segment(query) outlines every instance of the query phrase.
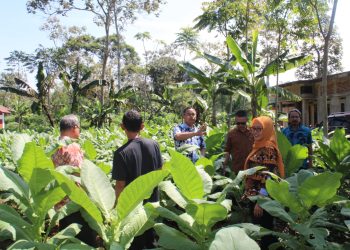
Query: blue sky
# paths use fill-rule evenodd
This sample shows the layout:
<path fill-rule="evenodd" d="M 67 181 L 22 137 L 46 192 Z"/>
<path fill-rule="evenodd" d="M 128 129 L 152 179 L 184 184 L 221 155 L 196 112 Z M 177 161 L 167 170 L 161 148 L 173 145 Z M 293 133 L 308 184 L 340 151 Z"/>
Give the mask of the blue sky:
<path fill-rule="evenodd" d="M 46 18 L 43 14 L 39 13 L 34 14 L 28 14 L 26 10 L 26 0 L 17 0 L 13 1 L 3 1 L 0 10 L 1 35 L 0 44 L 0 73 L 6 66 L 3 59 L 9 56 L 9 53 L 14 50 L 21 50 L 30 53 L 34 51 L 41 44 L 46 47 L 53 47 L 53 42 L 49 40 L 48 36 L 44 31 L 40 31 L 40 27 L 45 22 Z M 201 4 L 204 0 L 168 0 L 168 3 L 162 6 L 162 11 L 159 17 L 150 16 L 144 15 L 139 17 L 137 21 L 129 26 L 125 34 L 127 42 L 135 47 L 141 55 L 142 51 L 141 42 L 133 38 L 136 33 L 146 31 L 150 32 L 153 39 L 163 40 L 169 43 L 174 41 L 177 33 L 181 27 L 191 26 L 193 19 L 201 13 Z M 350 71 L 350 34 L 348 26 L 350 22 L 350 0 L 339 0 L 336 19 L 336 23 L 339 32 L 343 40 L 343 50 L 344 48 L 343 63 L 344 71 Z M 90 15 L 79 13 L 72 14 L 67 17 L 61 18 L 62 22 L 66 25 L 86 26 L 89 33 L 95 36 L 99 36 L 103 35 L 103 29 L 95 25 L 92 20 Z M 213 40 L 204 31 L 201 35 L 201 41 L 209 40 Z"/>

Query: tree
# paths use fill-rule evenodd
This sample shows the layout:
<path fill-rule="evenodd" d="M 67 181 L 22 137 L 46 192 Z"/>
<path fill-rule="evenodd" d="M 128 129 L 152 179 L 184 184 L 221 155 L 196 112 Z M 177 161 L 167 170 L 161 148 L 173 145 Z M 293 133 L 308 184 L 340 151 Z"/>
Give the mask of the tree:
<path fill-rule="evenodd" d="M 15 80 L 17 87 L 6 86 L 0 87 L 0 90 L 2 90 L 17 94 L 17 95 L 31 98 L 35 100 L 32 104 L 31 108 L 33 113 L 41 114 L 42 110 L 43 110 L 47 117 L 52 127 L 54 126 L 54 122 L 51 116 L 48 108 L 46 102 L 47 97 L 48 93 L 48 86 L 47 84 L 51 76 L 45 76 L 43 64 L 41 61 L 38 66 L 38 69 L 36 77 L 37 82 L 36 86 L 37 90 L 33 88 L 27 83 L 17 78 Z"/>
<path fill-rule="evenodd" d="M 309 63 L 304 65 L 297 69 L 296 76 L 300 79 L 316 79 L 322 77 L 322 72 L 324 45 L 323 39 L 317 27 L 310 32 L 310 42 L 303 42 L 302 45 L 301 52 L 313 55 L 313 59 Z M 329 44 L 329 54 L 328 70 L 329 74 L 333 74 L 342 71 L 342 65 L 341 61 L 343 56 L 343 51 L 342 40 L 335 29 L 332 33 Z"/>
<path fill-rule="evenodd" d="M 322 70 L 322 83 L 321 94 L 323 99 L 321 108 L 322 112 L 323 130 L 325 136 L 328 136 L 328 122 L 327 101 L 327 87 L 328 65 L 328 61 L 329 47 L 333 30 L 335 16 L 336 14 L 338 0 L 334 0 L 332 8 L 332 13 L 330 18 L 324 18 L 320 15 L 319 2 L 324 2 L 324 0 L 309 0 L 310 3 L 317 18 L 319 30 L 321 34 L 324 41 L 323 51 Z"/>
<path fill-rule="evenodd" d="M 189 27 L 183 27 L 185 28 L 181 28 L 179 33 L 176 33 L 177 38 L 176 39 L 174 43 L 177 47 L 183 47 L 184 49 L 184 56 L 183 60 L 185 63 L 186 59 L 186 55 L 187 49 L 194 50 L 196 50 L 198 46 L 199 43 L 198 38 L 198 34 L 193 28 Z"/>

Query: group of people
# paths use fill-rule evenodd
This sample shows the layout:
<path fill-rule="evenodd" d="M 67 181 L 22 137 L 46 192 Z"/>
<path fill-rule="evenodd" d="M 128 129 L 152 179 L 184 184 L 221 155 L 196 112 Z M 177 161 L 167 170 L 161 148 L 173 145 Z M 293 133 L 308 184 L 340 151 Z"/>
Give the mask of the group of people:
<path fill-rule="evenodd" d="M 244 170 L 257 166 L 263 166 L 269 171 L 284 179 L 285 173 L 283 160 L 279 150 L 273 121 L 270 117 L 262 116 L 253 119 L 250 128 L 247 126 L 248 118 L 246 111 L 240 110 L 235 114 L 235 127 L 228 132 L 224 151 L 226 156 L 222 165 L 227 166 L 232 157 L 232 162 L 231 169 L 236 175 L 239 171 Z M 189 144 L 198 146 L 203 157 L 205 153 L 205 145 L 204 141 L 205 125 L 198 128 L 195 127 L 196 119 L 196 110 L 193 108 L 186 108 L 183 113 L 183 119 L 184 123 L 174 128 L 175 147 L 179 147 L 185 144 Z M 294 109 L 288 113 L 288 126 L 281 131 L 288 139 L 292 145 L 300 144 L 308 148 L 309 157 L 300 168 L 305 168 L 312 167 L 312 143 L 311 130 L 301 124 L 301 111 Z M 259 171 L 254 174 L 247 176 L 245 180 L 245 192 L 242 198 L 247 199 L 248 197 L 257 195 L 268 196 L 268 193 L 265 187 L 265 181 L 271 177 L 265 172 Z M 269 229 L 273 229 L 273 218 L 256 203 L 250 202 L 250 206 L 253 222 Z M 260 245 L 262 249 L 267 249 L 270 244 L 277 241 L 273 236 L 264 236 L 261 240 Z M 199 157 L 195 151 L 188 154 L 188 156 L 194 163 Z"/>
<path fill-rule="evenodd" d="M 272 119 L 266 116 L 254 118 L 249 129 L 247 125 L 248 120 L 247 111 L 237 111 L 235 119 L 236 126 L 227 134 L 224 165 L 228 164 L 231 157 L 232 163 L 231 169 L 236 173 L 241 170 L 251 168 L 255 166 L 264 166 L 270 171 L 284 178 L 284 167 L 282 158 L 279 151 Z M 116 180 L 115 189 L 117 199 L 126 186 L 138 177 L 152 171 L 162 168 L 162 158 L 158 143 L 150 139 L 140 137 L 140 132 L 145 127 L 141 116 L 136 110 L 130 110 L 123 115 L 121 126 L 129 140 L 114 152 L 112 178 Z M 196 127 L 197 113 L 193 107 L 188 107 L 183 110 L 183 123 L 175 127 L 173 133 L 176 149 L 186 144 L 198 146 L 200 154 L 197 150 L 188 153 L 188 157 L 195 163 L 201 156 L 205 156 L 206 147 L 204 137 L 206 133 L 206 124 Z M 301 112 L 293 109 L 289 114 L 289 125 L 283 132 L 292 144 L 301 144 L 309 146 L 311 155 L 311 134 L 309 129 L 301 125 Z M 77 143 L 72 143 L 65 146 L 60 147 L 52 157 L 55 166 L 68 165 L 80 168 L 83 161 L 83 153 Z M 78 211 L 64 218 L 60 223 L 60 230 L 72 223 L 78 223 L 82 225 L 81 231 L 77 237 L 83 241 L 93 246 L 97 246 L 96 239 L 96 233 L 91 230 Z M 80 134 L 80 124 L 78 118 L 74 115 L 67 115 L 60 120 L 60 141 L 67 141 L 71 139 L 78 139 Z M 267 196 L 268 194 L 265 188 L 265 180 L 270 177 L 261 172 L 257 173 L 246 178 L 245 197 L 259 194 Z M 154 231 L 150 230 L 141 236 L 135 238 L 130 249 L 153 248 Z M 270 216 L 261 209 L 258 204 L 254 204 L 252 208 L 255 222 L 267 228 L 272 228 Z M 156 188 L 148 201 L 154 202 L 160 200 Z M 56 206 L 58 209 L 70 200 L 66 199 Z M 312 165 L 311 156 L 306 164 Z"/>

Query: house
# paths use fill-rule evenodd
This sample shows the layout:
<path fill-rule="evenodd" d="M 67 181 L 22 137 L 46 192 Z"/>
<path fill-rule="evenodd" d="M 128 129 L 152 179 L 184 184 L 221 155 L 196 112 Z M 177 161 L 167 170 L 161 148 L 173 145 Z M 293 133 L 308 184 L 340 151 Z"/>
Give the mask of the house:
<path fill-rule="evenodd" d="M 304 124 L 314 126 L 318 124 L 322 121 L 322 116 L 324 111 L 320 108 L 322 103 L 321 88 L 322 78 L 317 79 L 307 80 L 300 80 L 281 84 L 280 86 L 302 97 L 302 102 L 290 102 L 282 99 L 279 105 L 279 109 L 285 113 L 294 108 L 299 109 L 302 113 L 302 121 Z M 350 71 L 327 76 L 328 78 L 327 85 L 327 110 L 328 114 L 339 112 L 350 112 Z"/>
<path fill-rule="evenodd" d="M 0 105 L 0 129 L 4 129 L 5 127 L 5 114 L 9 114 L 11 113 L 9 109 L 10 108 L 7 108 L 3 106 Z"/>

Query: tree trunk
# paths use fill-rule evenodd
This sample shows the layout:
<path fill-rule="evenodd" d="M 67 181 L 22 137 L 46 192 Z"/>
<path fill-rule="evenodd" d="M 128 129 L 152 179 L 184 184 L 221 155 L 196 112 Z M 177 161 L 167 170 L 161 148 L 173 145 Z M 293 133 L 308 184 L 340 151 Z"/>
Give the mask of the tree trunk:
<path fill-rule="evenodd" d="M 213 96 L 212 101 L 212 119 L 211 117 L 212 126 L 216 126 L 217 125 L 216 116 L 217 111 L 216 108 L 216 96 Z"/>
<path fill-rule="evenodd" d="M 118 17 L 118 13 L 116 9 L 116 5 L 115 2 L 113 6 L 114 10 L 114 19 L 116 32 L 117 38 L 117 80 L 118 92 L 121 88 L 121 41 L 120 43 L 121 37 L 119 27 Z"/>
<path fill-rule="evenodd" d="M 323 113 L 323 131 L 325 136 L 328 137 L 328 119 L 327 98 L 327 85 L 328 65 L 328 57 L 329 43 L 330 39 L 333 29 L 334 22 L 338 0 L 334 0 L 333 8 L 332 10 L 332 14 L 327 35 L 325 38 L 324 53 L 322 71 L 322 101 L 323 105 L 322 106 Z"/>

